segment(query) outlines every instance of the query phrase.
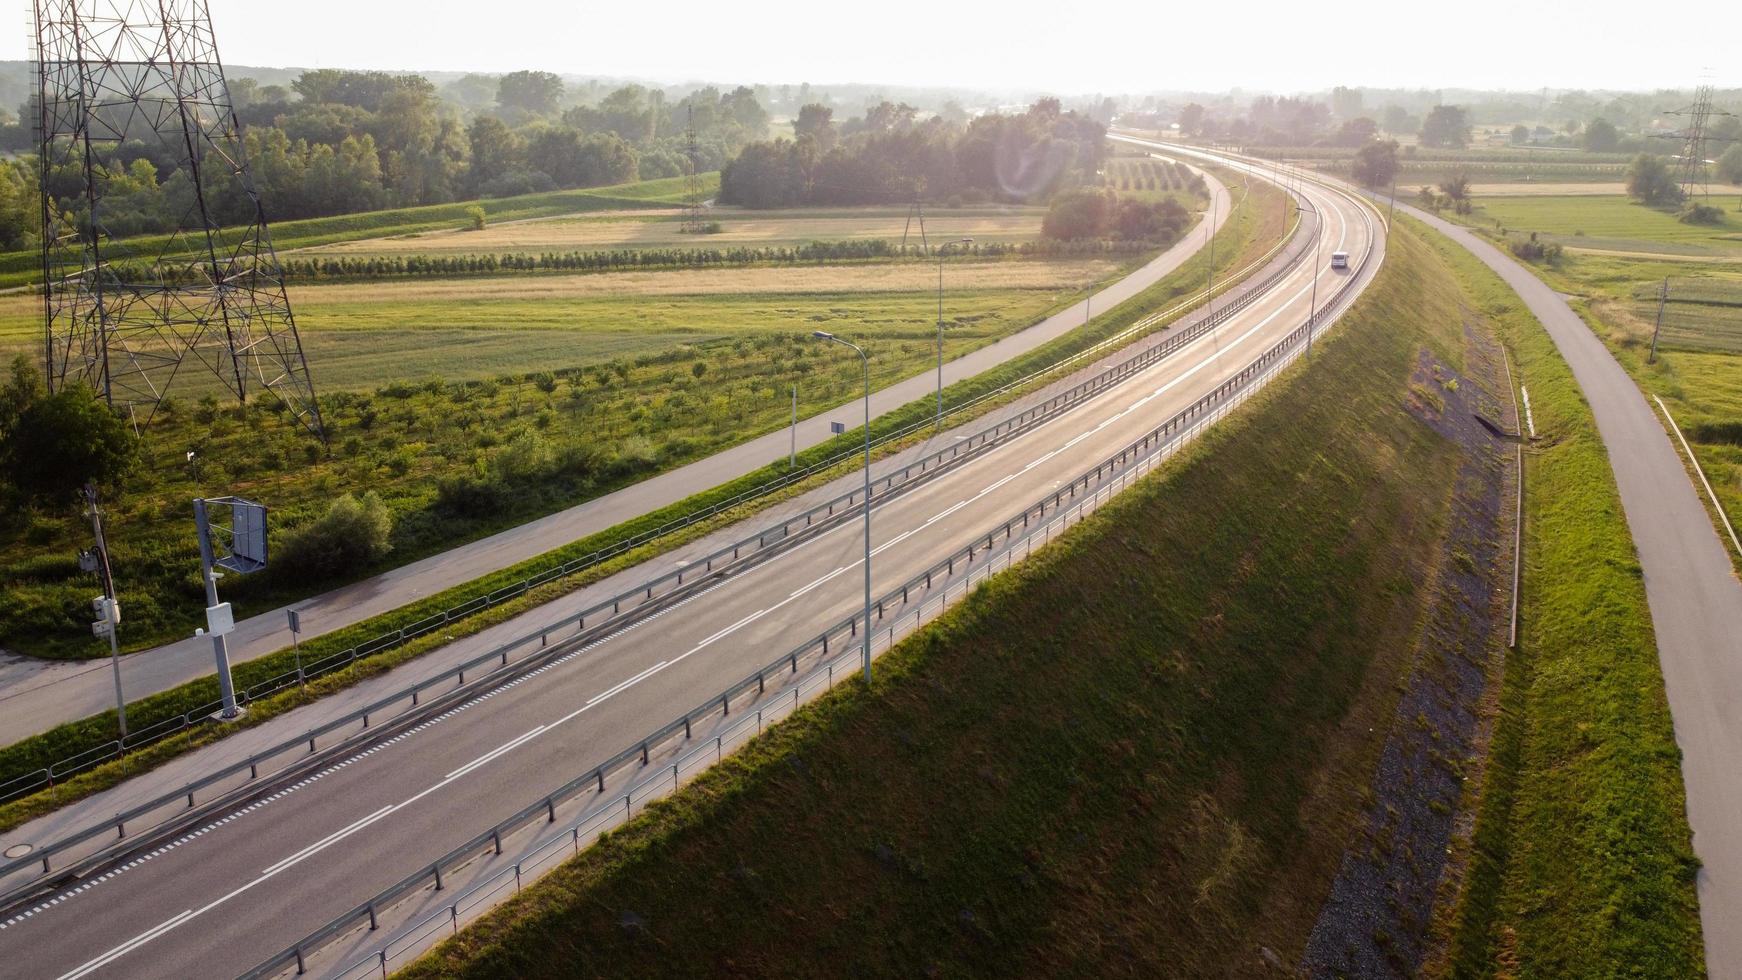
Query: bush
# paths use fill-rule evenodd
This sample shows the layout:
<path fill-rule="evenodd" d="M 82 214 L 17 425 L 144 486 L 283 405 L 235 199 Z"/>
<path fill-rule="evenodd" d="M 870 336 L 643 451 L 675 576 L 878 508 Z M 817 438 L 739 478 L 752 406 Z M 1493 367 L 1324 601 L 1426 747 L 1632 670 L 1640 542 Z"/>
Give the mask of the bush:
<path fill-rule="evenodd" d="M 1717 225 L 1722 224 L 1725 213 L 1723 209 L 1715 206 L 1702 204 L 1690 200 L 1683 204 L 1677 215 L 1678 221 L 1688 224 L 1709 225 Z"/>
<path fill-rule="evenodd" d="M 455 517 L 476 518 L 491 515 L 505 502 L 506 494 L 500 484 L 478 475 L 463 475 L 443 478 L 438 482 L 436 504 L 437 510 Z"/>
<path fill-rule="evenodd" d="M 1053 201 L 1043 221 L 1043 235 L 1048 238 L 1066 240 L 1098 238 L 1106 234 L 1112 224 L 1116 202 L 1116 196 L 1110 191 L 1087 188 L 1080 188 L 1058 195 Z"/>
<path fill-rule="evenodd" d="M 36 398 L 18 413 L 16 423 L 0 445 L 0 455 L 12 482 L 23 496 L 39 501 L 70 504 L 76 491 L 88 480 L 110 487 L 138 462 L 138 438 L 120 417 L 83 385 L 67 385 L 54 394 Z"/>
<path fill-rule="evenodd" d="M 275 551 L 275 567 L 278 573 L 292 580 L 304 582 L 319 581 L 351 573 L 385 557 L 391 549 L 392 516 L 378 494 L 371 491 L 360 497 L 348 494 L 336 498 L 321 517 L 290 530 Z"/>
<path fill-rule="evenodd" d="M 487 226 L 487 211 L 482 207 L 475 204 L 466 209 L 472 230 L 483 231 Z"/>
<path fill-rule="evenodd" d="M 1514 255 L 1527 261 L 1553 263 L 1559 260 L 1564 248 L 1558 243 L 1541 241 L 1537 233 L 1532 232 L 1528 238 L 1513 236 L 1509 241 L 1509 247 Z"/>

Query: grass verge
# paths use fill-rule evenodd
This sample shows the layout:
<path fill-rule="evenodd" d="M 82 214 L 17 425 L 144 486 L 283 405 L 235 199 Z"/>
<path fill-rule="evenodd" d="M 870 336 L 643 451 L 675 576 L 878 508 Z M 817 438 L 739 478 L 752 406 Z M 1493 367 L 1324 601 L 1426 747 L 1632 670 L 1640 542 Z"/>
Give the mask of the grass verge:
<path fill-rule="evenodd" d="M 1260 950 L 1291 958 L 1302 950 L 1356 819 L 1397 695 L 1430 564 L 1438 563 L 1460 450 L 1406 409 L 1418 349 L 1462 350 L 1460 298 L 1420 240 L 1401 235 L 1377 281 L 1317 353 L 1214 432 L 1029 562 L 990 581 L 963 604 L 882 659 L 875 684 L 840 687 L 415 964 L 405 976 L 904 975 L 1274 976 Z"/>
<path fill-rule="evenodd" d="M 1540 439 L 1527 455 L 1524 574 L 1519 648 L 1509 658 L 1483 795 L 1477 811 L 1470 870 L 1455 914 L 1448 975 L 1456 977 L 1701 976 L 1704 972 L 1691 846 L 1679 765 L 1642 579 L 1605 450 L 1581 391 L 1549 338 L 1516 295 L 1470 254 L 1438 235 L 1427 238 L 1464 289 L 1501 332 L 1530 398 Z"/>
<path fill-rule="evenodd" d="M 410 605 L 310 640 L 301 646 L 304 663 L 331 655 L 481 595 L 518 582 L 552 565 L 588 554 L 785 474 L 787 466 L 781 461 L 701 494 Z M 857 465 L 849 461 L 810 480 L 673 535 L 584 573 L 543 586 L 491 609 L 451 624 L 445 631 L 375 655 L 355 669 L 322 680 L 307 696 L 336 692 L 459 637 L 479 631 L 600 578 L 751 515 L 769 505 L 812 488 Z M 965 402 L 1098 344 L 1148 315 L 1168 308 L 1200 287 L 1208 272 L 1208 255 L 1200 254 L 1157 284 L 1091 323 L 997 368 L 946 388 L 946 403 Z M 302 703 L 303 694 L 289 691 L 253 702 L 247 719 L 239 725 L 207 727 L 89 770 L 58 786 L 0 806 L 0 832 L 111 786 L 238 729 L 260 724 Z M 0 750 L 0 783 L 100 746 L 116 738 L 117 722 L 113 710 L 53 728 Z M 1253 192 L 1250 207 L 1241 206 L 1218 234 L 1218 278 L 1261 255 L 1286 229 L 1267 187 Z M 207 677 L 128 703 L 129 721 L 139 730 L 209 703 L 217 697 L 216 677 Z M 294 655 L 288 648 L 236 665 L 233 674 L 239 690 L 294 669 Z M 934 402 L 923 399 L 872 422 L 875 436 L 930 417 Z M 864 437 L 849 433 L 799 454 L 800 467 L 826 459 Z M 989 400 L 954 423 L 984 414 L 1011 399 Z M 896 452 L 909 442 L 882 447 L 881 453 Z M 1148 333 L 1161 329 L 1173 318 L 1156 323 Z"/>

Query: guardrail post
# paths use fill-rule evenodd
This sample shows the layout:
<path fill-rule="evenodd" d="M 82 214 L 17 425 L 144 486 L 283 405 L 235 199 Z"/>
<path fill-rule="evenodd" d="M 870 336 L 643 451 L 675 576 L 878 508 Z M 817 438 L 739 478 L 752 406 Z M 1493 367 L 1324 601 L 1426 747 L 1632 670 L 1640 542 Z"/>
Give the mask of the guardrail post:
<path fill-rule="evenodd" d="M 299 946 L 293 950 L 297 966 L 297 975 L 301 975 L 305 974 L 306 970 L 303 954 Z"/>
<path fill-rule="evenodd" d="M 692 738 L 691 721 L 690 716 L 686 714 L 684 720 L 685 740 Z"/>
<path fill-rule="evenodd" d="M 442 891 L 444 886 L 441 873 L 439 863 L 432 865 L 432 870 L 435 881 L 435 891 Z"/>
<path fill-rule="evenodd" d="M 496 855 L 500 856 L 502 852 L 502 846 L 500 832 L 496 830 L 493 834 L 494 851 Z"/>
<path fill-rule="evenodd" d="M 367 907 L 370 924 L 370 931 L 376 931 L 378 928 L 378 922 L 375 907 L 371 901 Z"/>
<path fill-rule="evenodd" d="M 546 822 L 555 822 L 556 818 L 554 806 L 554 798 L 547 797 L 546 802 L 548 818 Z"/>
<path fill-rule="evenodd" d="M 595 771 L 597 782 L 598 792 L 603 793 L 605 788 L 602 768 Z"/>
<path fill-rule="evenodd" d="M 644 741 L 641 745 L 641 757 L 642 765 L 646 766 L 649 762 L 649 750 L 648 743 Z"/>

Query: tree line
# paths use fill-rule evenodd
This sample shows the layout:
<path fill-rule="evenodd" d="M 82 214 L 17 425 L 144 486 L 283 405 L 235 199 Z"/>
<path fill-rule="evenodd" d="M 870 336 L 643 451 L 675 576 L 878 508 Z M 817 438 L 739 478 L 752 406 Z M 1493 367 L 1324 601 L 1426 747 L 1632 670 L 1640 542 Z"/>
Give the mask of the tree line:
<path fill-rule="evenodd" d="M 897 204 L 920 200 L 955 203 L 1047 201 L 1060 189 L 1094 182 L 1103 162 L 1105 125 L 1078 110 L 1064 111 L 1057 99 L 1041 99 L 1022 114 L 988 113 L 961 123 L 937 115 L 923 120 L 911 105 L 884 102 L 869 109 L 864 116 L 836 125 L 831 108 L 817 103 L 803 106 L 793 124 L 793 137 L 750 143 L 722 169 L 720 201 L 757 208 L 815 205 Z"/>
<path fill-rule="evenodd" d="M 467 120 L 424 76 L 335 70 L 306 71 L 290 87 L 239 82 L 231 88 L 255 185 L 272 220 L 320 217 L 370 210 L 595 186 L 684 174 L 691 165 L 687 130 L 695 130 L 695 166 L 702 171 L 717 169 L 747 143 L 765 136 L 769 117 L 752 90 L 705 87 L 672 101 L 660 90 L 628 85 L 608 93 L 595 104 L 566 105 L 562 79 L 552 73 L 521 71 L 497 79 L 494 103 Z M 193 186 L 173 143 L 132 139 L 98 146 L 97 175 L 103 187 L 100 220 L 116 236 L 169 231 L 179 226 L 192 203 Z M 0 249 L 28 248 L 40 235 L 39 173 L 33 156 L 0 161 Z M 56 214 L 78 223 L 85 180 L 80 168 L 66 165 L 46 175 Z M 244 193 L 207 169 L 207 197 L 220 223 L 246 221 L 252 209 Z M 18 142 L 17 124 L 6 127 L 9 142 Z M 26 105 L 20 117 L 33 119 L 34 109 Z"/>

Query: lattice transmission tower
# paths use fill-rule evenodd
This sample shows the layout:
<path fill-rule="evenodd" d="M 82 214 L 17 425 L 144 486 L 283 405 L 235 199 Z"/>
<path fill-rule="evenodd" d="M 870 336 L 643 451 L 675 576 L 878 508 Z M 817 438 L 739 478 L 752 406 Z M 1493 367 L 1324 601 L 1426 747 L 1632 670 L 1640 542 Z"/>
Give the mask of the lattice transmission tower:
<path fill-rule="evenodd" d="M 50 388 L 87 383 L 115 407 L 153 414 L 173 385 L 216 394 L 212 379 L 241 403 L 264 389 L 281 398 L 297 421 L 324 439 L 325 432 L 279 264 L 248 166 L 205 0 L 34 0 L 47 369 Z M 171 226 L 160 235 L 122 235 L 134 182 L 119 161 L 147 158 L 160 166 Z"/>
<path fill-rule="evenodd" d="M 693 104 L 688 107 L 685 136 L 686 144 L 684 217 L 681 227 L 682 232 L 698 234 L 703 233 L 707 227 L 704 217 L 704 195 L 700 169 L 700 155 L 697 135 L 694 124 Z"/>
<path fill-rule="evenodd" d="M 1714 162 L 1707 157 L 1714 143 L 1732 141 L 1714 138 L 1709 129 L 1712 118 L 1734 115 L 1730 112 L 1714 109 L 1713 102 L 1714 88 L 1707 83 L 1696 88 L 1694 100 L 1690 105 L 1677 109 L 1664 111 L 1665 115 L 1686 117 L 1688 125 L 1681 130 L 1660 134 L 1662 138 L 1678 140 L 1682 143 L 1682 150 L 1676 158 L 1676 172 L 1684 200 L 1691 200 L 1696 194 L 1709 198 L 1710 172 L 1707 167 Z"/>

